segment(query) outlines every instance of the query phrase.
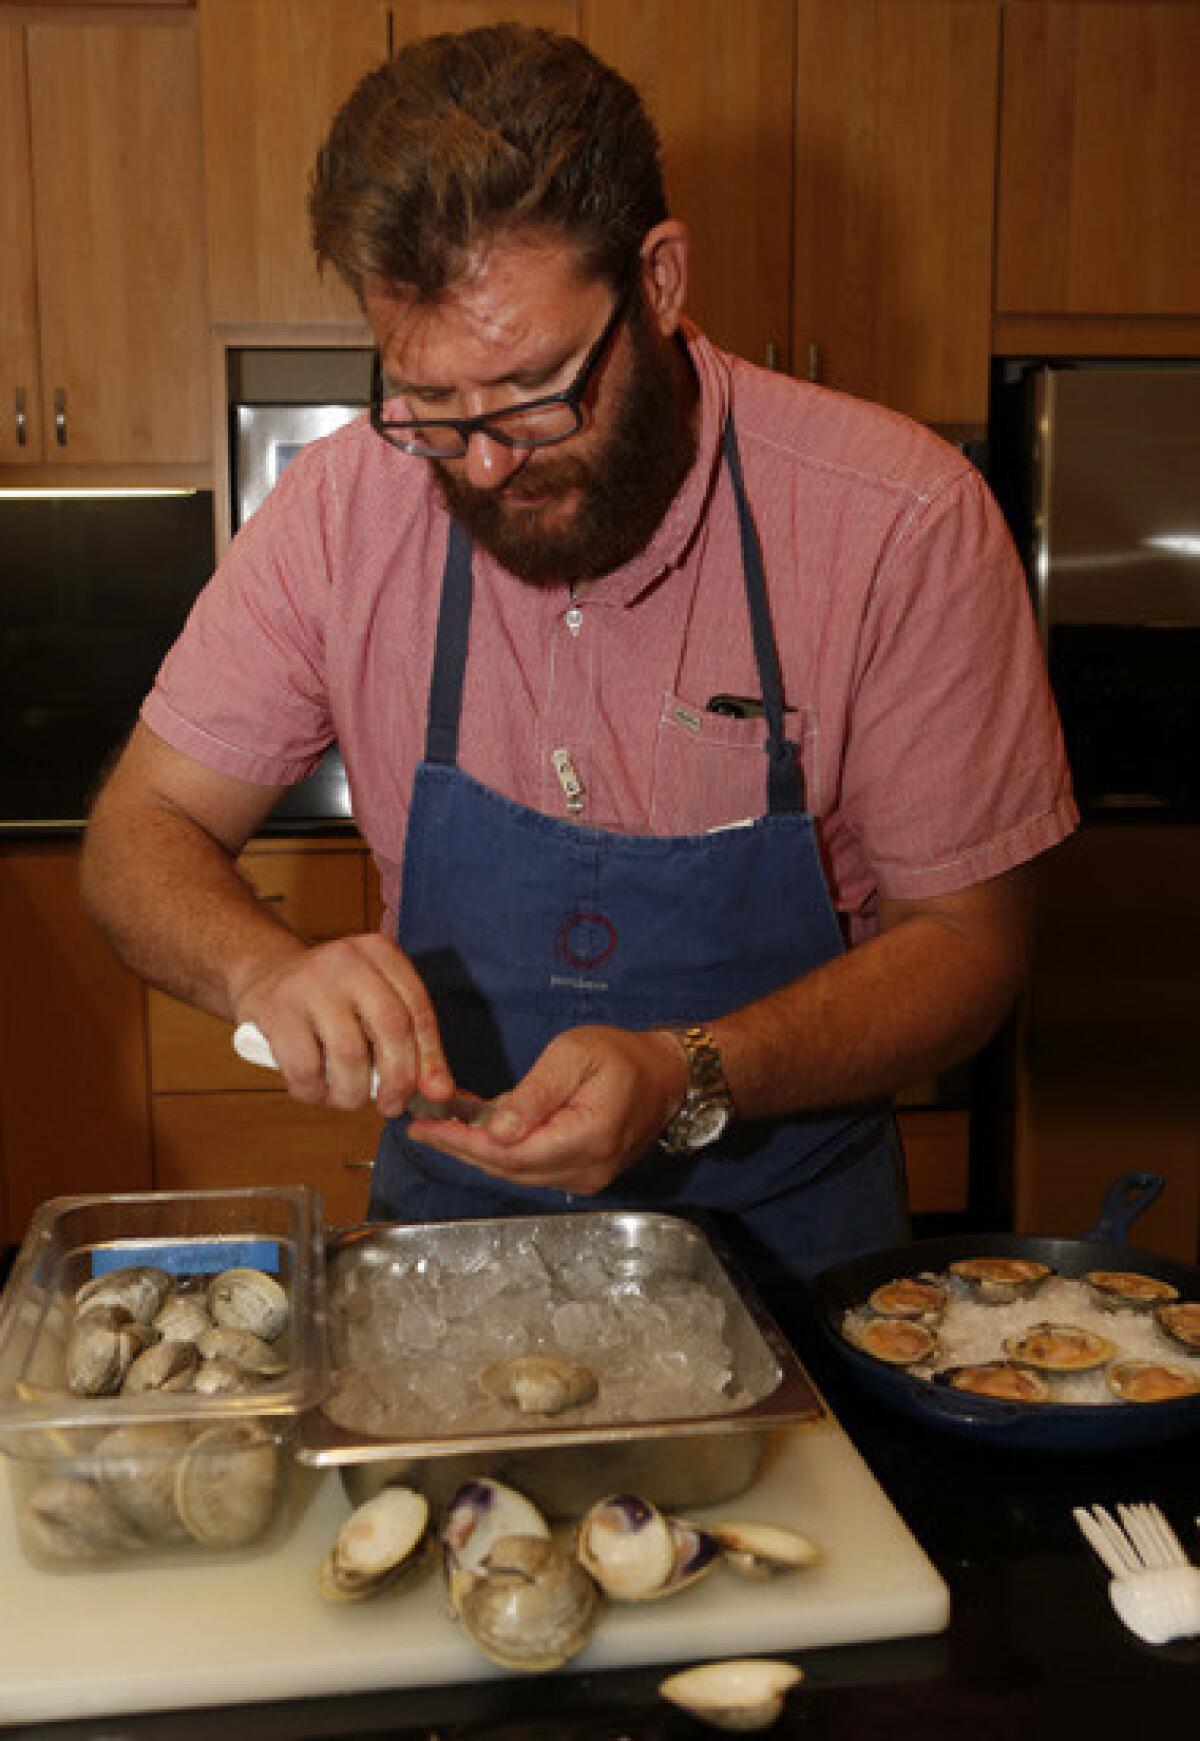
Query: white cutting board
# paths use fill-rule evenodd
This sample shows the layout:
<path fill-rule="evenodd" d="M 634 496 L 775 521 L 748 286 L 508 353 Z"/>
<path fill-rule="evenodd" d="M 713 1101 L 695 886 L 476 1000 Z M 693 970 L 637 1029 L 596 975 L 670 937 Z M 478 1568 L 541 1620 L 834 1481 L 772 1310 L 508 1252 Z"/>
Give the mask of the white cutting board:
<path fill-rule="evenodd" d="M 46 1720 L 485 1680 L 504 1675 L 466 1642 L 448 1615 L 436 1569 L 372 1602 L 333 1606 L 316 1596 L 313 1571 L 349 1508 L 338 1474 L 297 1469 L 297 1516 L 278 1547 L 241 1562 L 60 1574 L 30 1568 L 17 1546 L 5 1467 L 0 1482 L 0 1722 Z M 813 1568 L 757 1584 L 720 1567 L 709 1579 L 672 1599 L 635 1606 L 608 1604 L 595 1634 L 568 1671 L 784 1651 L 941 1631 L 950 1617 L 947 1589 L 837 1422 L 828 1416 L 814 1425 L 775 1432 L 768 1442 L 761 1475 L 745 1495 L 692 1515 L 702 1520 L 739 1517 L 790 1523 L 822 1545 L 825 1559 Z"/>

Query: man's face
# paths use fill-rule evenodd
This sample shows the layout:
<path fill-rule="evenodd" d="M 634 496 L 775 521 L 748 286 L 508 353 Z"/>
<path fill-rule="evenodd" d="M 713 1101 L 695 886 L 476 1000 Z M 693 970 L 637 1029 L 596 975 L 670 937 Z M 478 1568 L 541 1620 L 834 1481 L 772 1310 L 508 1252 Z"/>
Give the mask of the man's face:
<path fill-rule="evenodd" d="M 623 565 L 647 545 L 694 459 L 693 388 L 682 354 L 656 327 L 638 290 L 599 362 L 583 401 L 583 426 L 564 442 L 537 450 L 512 450 L 477 432 L 462 458 L 431 461 L 446 505 L 479 543 L 510 571 L 534 585 L 591 579 Z M 571 254 L 560 245 L 525 243 L 493 248 L 448 299 L 431 308 L 416 308 L 397 299 L 368 296 L 367 307 L 389 375 L 398 383 L 411 417 L 470 417 L 569 388 L 613 309 L 614 293 L 608 283 L 580 277 Z"/>

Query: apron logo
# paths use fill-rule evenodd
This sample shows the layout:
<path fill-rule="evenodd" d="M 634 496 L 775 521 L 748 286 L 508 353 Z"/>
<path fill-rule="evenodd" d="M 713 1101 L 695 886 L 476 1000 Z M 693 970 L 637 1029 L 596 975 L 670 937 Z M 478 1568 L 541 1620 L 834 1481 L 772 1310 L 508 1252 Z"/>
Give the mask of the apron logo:
<path fill-rule="evenodd" d="M 556 957 L 577 972 L 594 971 L 604 965 L 614 953 L 617 943 L 617 932 L 611 921 L 601 914 L 592 912 L 574 912 L 563 919 L 555 934 L 554 948 Z"/>

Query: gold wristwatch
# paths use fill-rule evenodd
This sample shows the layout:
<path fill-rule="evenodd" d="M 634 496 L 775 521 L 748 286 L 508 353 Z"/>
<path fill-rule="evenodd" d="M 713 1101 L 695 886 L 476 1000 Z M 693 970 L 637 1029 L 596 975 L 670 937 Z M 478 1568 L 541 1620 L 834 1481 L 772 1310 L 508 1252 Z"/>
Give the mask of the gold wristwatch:
<path fill-rule="evenodd" d="M 683 1155 L 699 1150 L 715 1142 L 726 1129 L 733 1115 L 733 1103 L 714 1036 L 702 1025 L 669 1025 L 660 1030 L 672 1034 L 683 1050 L 688 1063 L 689 1081 L 684 1100 L 658 1139 L 659 1144 L 668 1154 Z"/>

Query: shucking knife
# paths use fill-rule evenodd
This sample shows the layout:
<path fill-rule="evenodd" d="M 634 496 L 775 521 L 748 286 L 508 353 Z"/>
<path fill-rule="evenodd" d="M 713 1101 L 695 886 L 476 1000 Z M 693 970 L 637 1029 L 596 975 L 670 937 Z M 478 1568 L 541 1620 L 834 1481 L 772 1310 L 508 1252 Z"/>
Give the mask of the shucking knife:
<path fill-rule="evenodd" d="M 455 1093 L 445 1101 L 433 1101 L 417 1093 L 410 1098 L 407 1109 L 414 1117 L 431 1120 L 457 1119 L 468 1125 L 482 1125 L 491 1113 L 491 1103 L 469 1094 Z M 254 1065 L 275 1070 L 279 1067 L 267 1038 L 254 1022 L 242 1022 L 233 1033 L 233 1048 L 240 1058 Z M 373 1099 L 378 1089 L 378 1071 L 372 1070 L 370 1093 Z"/>

